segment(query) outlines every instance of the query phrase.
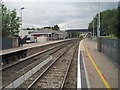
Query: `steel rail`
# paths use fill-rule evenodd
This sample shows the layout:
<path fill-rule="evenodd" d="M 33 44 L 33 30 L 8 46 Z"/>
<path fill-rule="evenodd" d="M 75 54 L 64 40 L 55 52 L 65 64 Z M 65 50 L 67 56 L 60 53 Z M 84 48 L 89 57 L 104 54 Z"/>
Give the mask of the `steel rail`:
<path fill-rule="evenodd" d="M 19 73 L 23 71 L 27 68 L 28 68 L 36 63 L 39 64 L 39 63 L 36 62 L 40 62 L 38 61 L 39 60 L 35 61 L 24 68 L 17 72 L 18 73 Z M 50 56 L 48 55 L 51 55 L 62 48 L 63 47 L 59 47 L 58 49 L 54 51 L 49 53 L 50 54 L 42 57 L 41 58 L 41 59 L 45 59 L 45 58 Z"/>
<path fill-rule="evenodd" d="M 68 44 L 69 43 L 71 42 L 66 42 L 68 43 L 63 43 L 48 49 L 43 51 L 38 54 L 34 54 L 36 55 L 34 57 L 38 55 L 46 52 L 56 48 L 56 47 L 59 48 L 54 51 L 49 53 L 49 55 L 50 55 L 56 52 L 62 48 L 63 48 L 63 46 Z M 37 60 L 38 61 L 33 61 L 35 62 L 28 65 L 26 66 L 28 67 L 25 67 L 19 71 L 18 72 L 17 71 L 15 75 L 21 72 L 22 71 L 23 71 L 27 68 L 31 66 L 35 63 L 39 61 Z M 32 57 L 30 57 L 26 59 L 34 58 L 32 56 L 34 55 L 30 56 Z M 18 65 L 20 63 L 19 61 Z M 41 56 L 44 57 L 46 56 Z M 15 65 L 17 65 L 16 63 Z M 7 68 L 9 68 L 8 66 Z M 22 60 L 22 62 L 23 62 L 23 61 Z M 14 65 L 13 64 L 13 66 L 14 66 Z M 11 67 L 11 66 L 10 65 L 10 67 Z M 4 68 L 4 70 L 5 70 L 5 69 Z M 4 82 L 5 82 L 5 81 L 4 80 Z M 3 88 L 4 88 L 4 87 L 3 86 Z"/>
<path fill-rule="evenodd" d="M 78 45 L 77 45 L 72 56 L 69 64 L 67 70 L 65 74 L 65 76 L 60 87 L 61 90 L 64 88 L 64 84 L 67 77 L 68 73 L 70 69 L 71 64 L 73 60 L 75 53 L 78 47 Z"/>
<path fill-rule="evenodd" d="M 21 59 L 17 62 L 12 65 L 9 66 L 9 64 L 7 67 L 3 67 L 2 70 L 2 71 L 6 69 L 14 66 L 27 60 L 37 56 L 41 54 L 45 53 L 53 49 L 55 49 L 55 48 L 65 44 L 66 43 L 62 43 L 62 44 L 57 45 L 50 48 L 37 53 L 29 56 L 22 59 Z"/>
<path fill-rule="evenodd" d="M 53 66 L 54 63 L 67 52 L 75 43 L 73 44 L 69 47 L 61 54 L 57 57 L 59 58 L 57 58 L 44 70 L 32 83 L 28 86 L 26 90 L 30 90 L 30 87 L 31 89 L 34 84 L 35 86 L 35 84 L 45 73 L 51 66 Z"/>

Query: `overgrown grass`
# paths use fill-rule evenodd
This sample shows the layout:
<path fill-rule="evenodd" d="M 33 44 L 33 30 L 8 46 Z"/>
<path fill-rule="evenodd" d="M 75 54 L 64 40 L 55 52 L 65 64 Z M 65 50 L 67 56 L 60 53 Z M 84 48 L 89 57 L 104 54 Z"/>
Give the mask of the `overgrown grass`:
<path fill-rule="evenodd" d="M 113 34 L 111 35 L 105 36 L 108 38 L 118 38 Z"/>
<path fill-rule="evenodd" d="M 81 34 L 80 38 L 83 39 L 84 38 Z"/>

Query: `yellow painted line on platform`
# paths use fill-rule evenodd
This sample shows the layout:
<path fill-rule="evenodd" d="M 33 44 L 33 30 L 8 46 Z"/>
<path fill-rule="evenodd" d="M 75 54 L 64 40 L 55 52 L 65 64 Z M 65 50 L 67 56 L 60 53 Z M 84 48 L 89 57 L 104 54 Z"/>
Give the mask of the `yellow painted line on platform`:
<path fill-rule="evenodd" d="M 103 82 L 106 87 L 107 88 L 109 89 L 107 90 L 112 90 L 109 84 L 104 77 L 102 73 L 98 67 L 95 63 L 87 49 L 84 44 L 83 44 L 86 51 L 94 67 L 98 73 Z"/>

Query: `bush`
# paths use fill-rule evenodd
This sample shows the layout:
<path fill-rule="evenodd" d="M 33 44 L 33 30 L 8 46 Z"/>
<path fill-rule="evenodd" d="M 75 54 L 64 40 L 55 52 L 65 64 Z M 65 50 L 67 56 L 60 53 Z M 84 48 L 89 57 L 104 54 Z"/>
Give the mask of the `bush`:
<path fill-rule="evenodd" d="M 117 38 L 116 35 L 112 34 L 105 37 L 109 38 Z"/>

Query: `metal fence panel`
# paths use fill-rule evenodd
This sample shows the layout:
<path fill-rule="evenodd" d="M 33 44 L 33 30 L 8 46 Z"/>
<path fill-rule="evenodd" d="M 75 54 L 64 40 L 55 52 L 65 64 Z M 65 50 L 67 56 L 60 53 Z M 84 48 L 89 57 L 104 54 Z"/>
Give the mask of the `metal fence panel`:
<path fill-rule="evenodd" d="M 118 39 L 118 58 L 117 59 L 119 67 L 120 65 L 120 39 Z"/>
<path fill-rule="evenodd" d="M 111 41 L 106 39 L 102 39 L 101 44 L 102 42 L 102 51 L 104 54 L 105 52 L 107 56 L 110 56 L 111 55 L 110 51 L 111 45 Z"/>
<path fill-rule="evenodd" d="M 7 49 L 12 48 L 12 39 L 10 38 L 2 38 L 2 49 Z"/>
<path fill-rule="evenodd" d="M 110 53 L 111 47 L 111 41 L 109 39 L 105 39 L 103 40 L 104 48 L 104 54 L 105 52 L 108 57 L 111 56 L 111 51 Z"/>
<path fill-rule="evenodd" d="M 112 46 L 111 49 L 111 58 L 114 62 L 118 63 L 118 59 L 117 61 L 118 55 L 118 44 L 117 40 L 113 39 L 111 39 L 111 43 L 112 41 L 111 46 Z"/>
<path fill-rule="evenodd" d="M 2 50 L 2 38 L 0 36 L 0 50 Z"/>
<path fill-rule="evenodd" d="M 105 39 L 97 38 L 102 40 L 101 41 L 101 42 L 98 43 L 101 44 L 101 48 L 100 48 L 102 53 L 103 51 L 104 53 L 104 41 L 103 40 Z M 98 48 L 98 47 L 97 46 L 97 48 Z"/>
<path fill-rule="evenodd" d="M 111 60 L 119 65 L 120 65 L 120 54 L 119 56 L 120 52 L 120 39 L 116 39 L 104 38 L 99 38 L 97 39 L 101 39 L 100 42 L 101 46 L 101 50 L 100 48 L 101 52 L 102 52 L 111 59 Z M 98 48 L 99 48 L 99 47 L 98 46 Z"/>

